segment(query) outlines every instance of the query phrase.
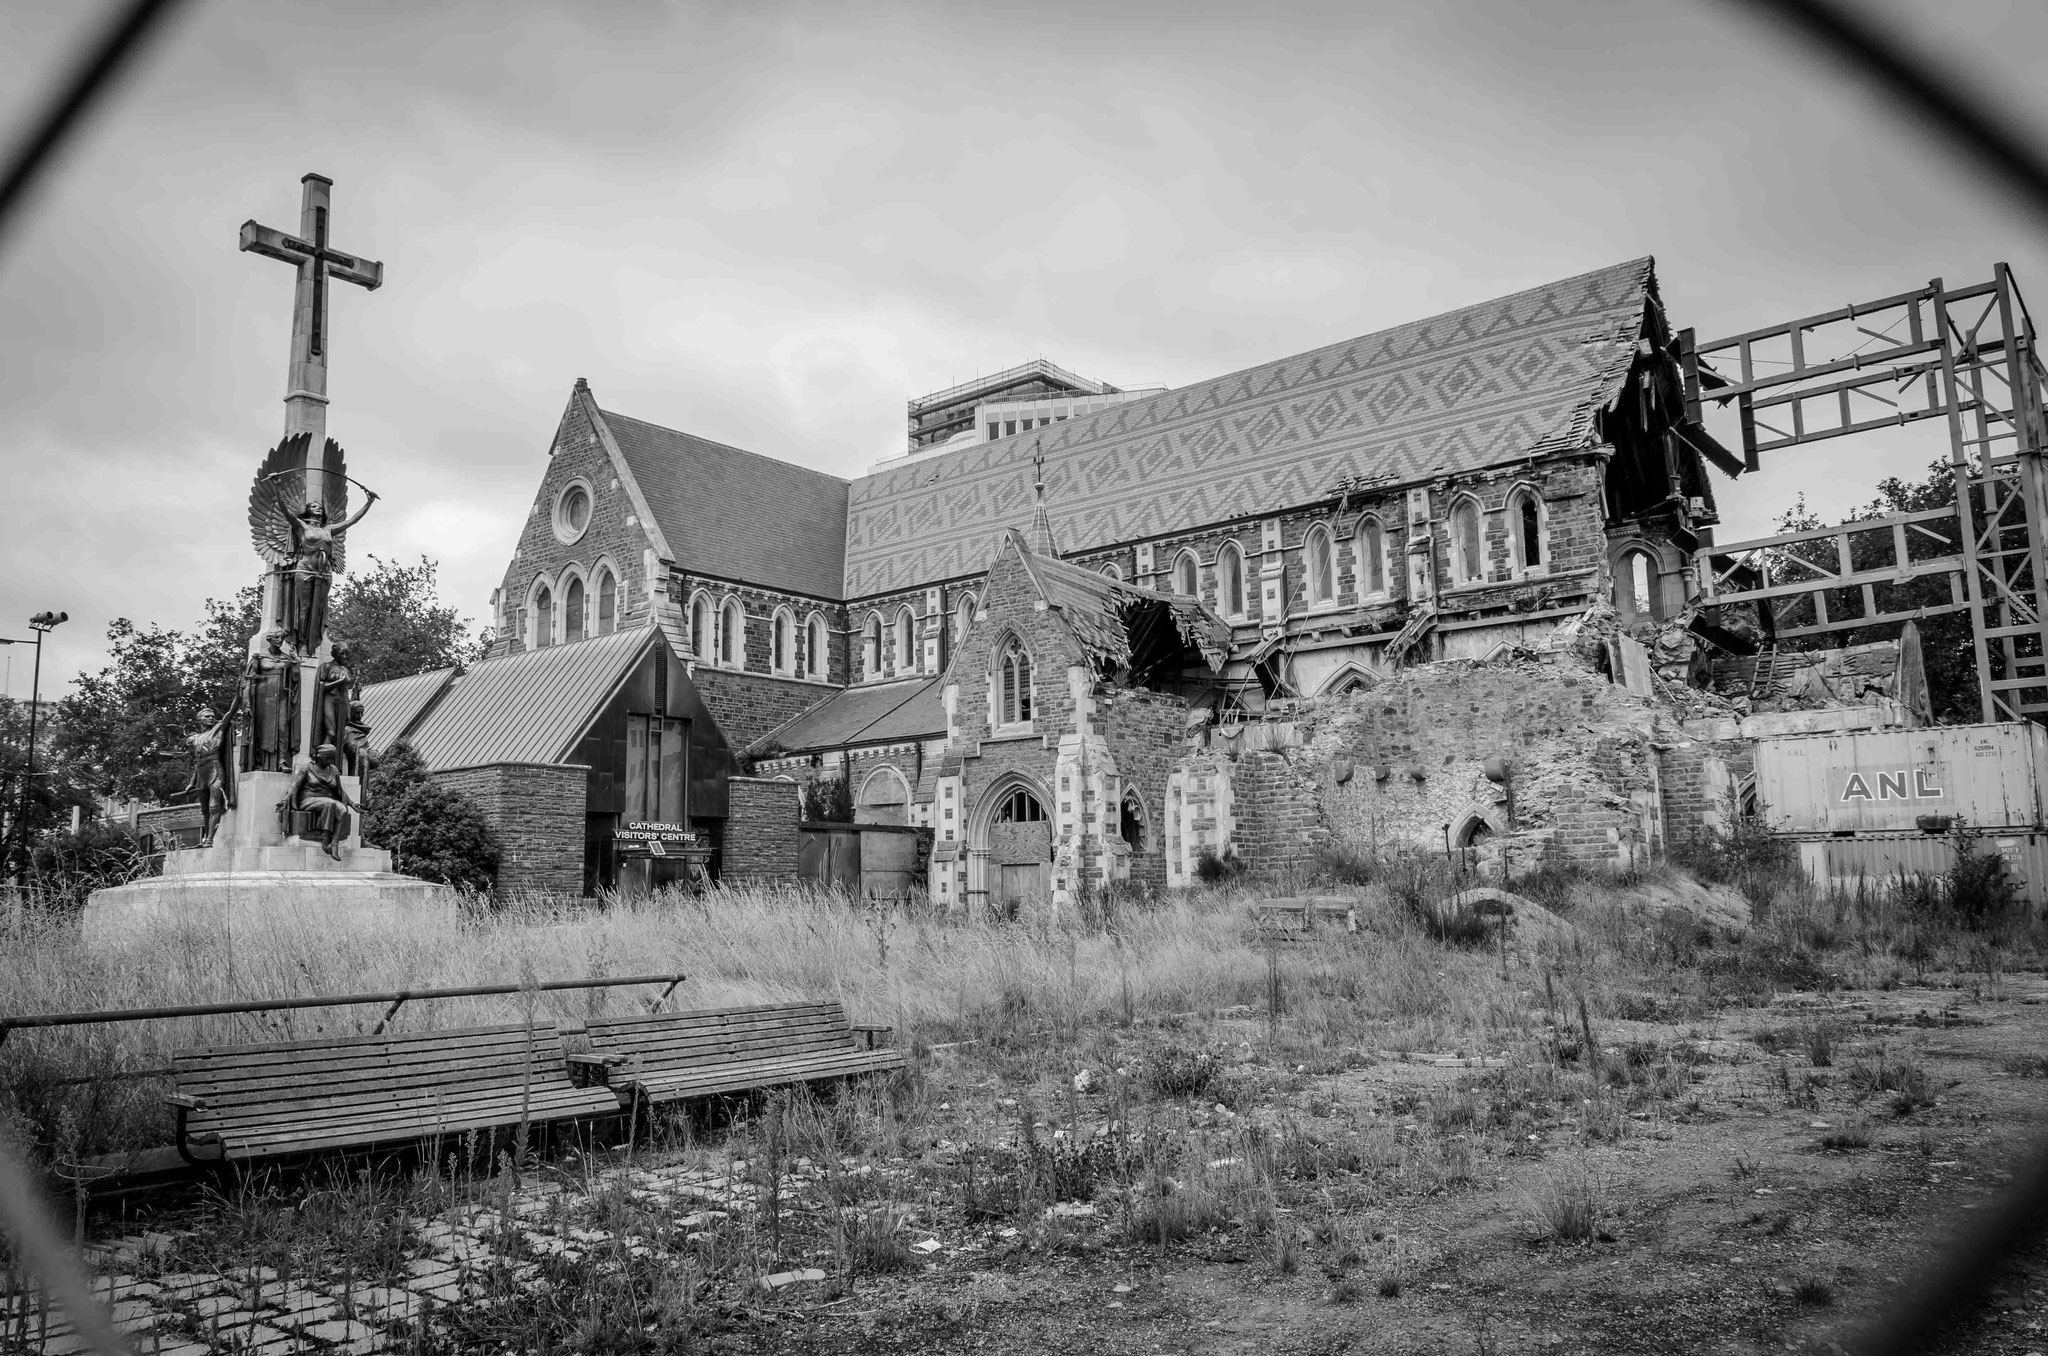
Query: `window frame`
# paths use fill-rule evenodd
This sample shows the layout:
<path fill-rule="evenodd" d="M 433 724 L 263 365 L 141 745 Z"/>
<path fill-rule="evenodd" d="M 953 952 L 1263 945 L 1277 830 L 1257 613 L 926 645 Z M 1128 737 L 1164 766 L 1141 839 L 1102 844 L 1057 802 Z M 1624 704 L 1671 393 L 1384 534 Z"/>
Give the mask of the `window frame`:
<path fill-rule="evenodd" d="M 796 672 L 796 628 L 794 615 L 786 605 L 779 605 L 772 614 L 769 640 L 770 656 L 770 672 L 780 676 L 793 676 Z"/>
<path fill-rule="evenodd" d="M 1511 575 L 1516 578 L 1539 576 L 1550 572 L 1551 554 L 1548 541 L 1548 509 L 1543 497 L 1527 484 L 1518 484 L 1509 492 L 1504 509 L 1505 525 L 1509 541 Z M 1530 542 L 1524 507 L 1533 510 L 1535 525 L 1534 544 L 1537 558 L 1533 563 L 1527 560 Z"/>
<path fill-rule="evenodd" d="M 535 650 L 550 648 L 557 642 L 553 639 L 555 606 L 552 586 L 547 580 L 537 582 L 530 605 L 532 618 L 529 640 L 529 647 Z"/>
<path fill-rule="evenodd" d="M 600 565 L 597 572 L 598 586 L 596 592 L 597 599 L 596 634 L 600 636 L 614 634 L 618 630 L 619 612 L 619 590 L 617 573 L 608 565 Z"/>
<path fill-rule="evenodd" d="M 746 664 L 746 616 L 744 606 L 737 597 L 728 595 L 721 604 L 718 613 L 718 666 L 744 672 Z"/>
<path fill-rule="evenodd" d="M 1305 606 L 1311 610 L 1335 607 L 1339 594 L 1334 536 L 1324 523 L 1314 523 L 1304 535 L 1302 545 L 1303 591 Z M 1321 555 L 1321 570 L 1319 576 L 1317 568 L 1318 547 Z M 1323 587 L 1319 592 L 1317 585 L 1320 581 Z"/>
<path fill-rule="evenodd" d="M 1450 559 L 1449 564 L 1454 588 L 1487 583 L 1486 556 L 1486 512 L 1475 496 L 1468 493 L 1454 498 L 1445 519 Z M 1460 540 L 1459 515 L 1468 511 L 1472 516 L 1473 559 L 1466 559 L 1466 544 Z"/>
<path fill-rule="evenodd" d="M 1244 551 L 1234 538 L 1225 541 L 1219 549 L 1216 557 L 1217 611 L 1227 618 L 1236 619 L 1248 616 L 1248 591 L 1246 587 Z M 1233 607 L 1230 595 L 1233 582 L 1237 596 Z"/>
<path fill-rule="evenodd" d="M 893 645 L 895 672 L 899 676 L 915 672 L 919 669 L 918 657 L 917 616 L 908 603 L 898 608 L 893 629 L 894 641 Z"/>
<path fill-rule="evenodd" d="M 588 479 L 579 475 L 572 478 L 558 490 L 550 515 L 551 530 L 558 541 L 565 545 L 574 545 L 586 535 L 595 518 L 595 490 Z M 584 495 L 586 506 L 585 518 L 581 527 L 570 527 L 566 512 L 570 496 L 578 490 Z"/>
<path fill-rule="evenodd" d="M 1183 548 L 1176 555 L 1168 575 L 1170 591 L 1177 596 L 1201 599 L 1201 565 L 1199 557 L 1192 549 Z M 1182 589 L 1183 582 L 1190 583 L 1190 587 Z M 1185 569 L 1186 579 L 1182 578 Z"/>
<path fill-rule="evenodd" d="M 1375 513 L 1368 512 L 1360 516 L 1353 532 L 1355 587 L 1360 600 L 1389 597 L 1392 575 L 1386 551 L 1387 533 L 1385 526 Z M 1378 587 L 1373 587 L 1369 566 L 1378 572 Z M 1377 536 L 1376 544 L 1369 540 Z"/>
<path fill-rule="evenodd" d="M 991 727 L 1000 733 L 1023 733 L 1032 730 L 1036 712 L 1035 691 L 1036 667 L 1029 646 L 1014 630 L 1006 630 L 997 640 L 992 651 L 994 661 L 990 667 L 991 699 Z"/>
<path fill-rule="evenodd" d="M 806 620 L 804 627 L 805 652 L 802 675 L 813 680 L 823 681 L 827 674 L 826 652 L 829 646 L 829 632 L 822 613 L 814 611 Z"/>

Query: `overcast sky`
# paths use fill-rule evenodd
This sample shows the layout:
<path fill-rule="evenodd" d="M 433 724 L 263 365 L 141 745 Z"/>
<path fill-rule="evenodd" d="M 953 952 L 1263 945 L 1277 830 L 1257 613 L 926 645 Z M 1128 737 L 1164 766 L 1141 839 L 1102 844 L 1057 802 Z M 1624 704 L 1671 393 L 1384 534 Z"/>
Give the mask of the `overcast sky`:
<path fill-rule="evenodd" d="M 351 553 L 440 560 L 447 599 L 482 621 L 575 377 L 586 376 L 606 408 L 848 476 L 902 445 L 906 398 L 1038 355 L 1115 383 L 1178 385 L 1644 253 L 1655 254 L 1671 317 L 1707 337 L 2012 263 L 2048 322 L 2048 233 L 1873 95 L 1739 9 L 1706 0 L 1435 0 L 1427 5 L 887 6 L 214 3 L 192 3 L 74 147 L 0 246 L 0 635 L 24 636 L 31 611 L 69 610 L 45 658 L 58 679 L 100 661 L 111 617 L 181 626 L 258 573 L 242 509 L 257 459 L 280 432 L 292 274 L 235 246 L 242 220 L 295 228 L 301 174 L 334 178 L 333 243 L 386 264 L 380 292 L 334 285 L 330 424 L 356 474 L 387 497 L 352 537 Z M 1956 0 L 1920 36 L 2041 131 L 2048 7 Z M 1917 470 L 1917 448 L 1872 456 L 1811 449 L 1724 490 L 1724 536 L 1765 528 L 1798 489 L 1825 512 L 1860 502 L 1877 474 Z M 14 0 L 0 8 L 0 136 L 13 137 L 103 6 Z M 17 647 L 5 690 L 27 695 L 27 654 Z"/>

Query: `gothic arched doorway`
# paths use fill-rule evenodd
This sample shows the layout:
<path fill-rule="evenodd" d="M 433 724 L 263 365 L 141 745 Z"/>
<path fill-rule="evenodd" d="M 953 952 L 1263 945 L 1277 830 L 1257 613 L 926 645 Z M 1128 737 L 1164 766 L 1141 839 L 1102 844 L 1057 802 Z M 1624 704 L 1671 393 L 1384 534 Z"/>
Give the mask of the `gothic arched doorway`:
<path fill-rule="evenodd" d="M 969 842 L 971 853 L 969 899 L 979 893 L 992 911 L 1002 916 L 1014 916 L 1022 906 L 1045 899 L 1051 891 L 1052 826 L 1042 788 L 1024 775 L 1012 772 L 993 785 L 984 796 L 973 822 Z M 972 862 L 979 861 L 981 880 L 975 880 Z"/>

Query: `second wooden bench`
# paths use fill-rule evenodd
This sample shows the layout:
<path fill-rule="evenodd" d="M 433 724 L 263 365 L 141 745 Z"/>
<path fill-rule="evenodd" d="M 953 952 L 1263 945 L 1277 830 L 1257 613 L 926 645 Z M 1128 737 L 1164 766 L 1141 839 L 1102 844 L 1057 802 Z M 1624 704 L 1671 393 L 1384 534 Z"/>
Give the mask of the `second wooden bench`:
<path fill-rule="evenodd" d="M 904 1066 L 904 1053 L 883 1043 L 891 1028 L 850 1025 L 839 1002 L 764 1005 L 633 1017 L 597 1018 L 588 1022 L 591 1066 L 599 1067 L 622 1103 L 656 1104 L 884 1072 Z"/>

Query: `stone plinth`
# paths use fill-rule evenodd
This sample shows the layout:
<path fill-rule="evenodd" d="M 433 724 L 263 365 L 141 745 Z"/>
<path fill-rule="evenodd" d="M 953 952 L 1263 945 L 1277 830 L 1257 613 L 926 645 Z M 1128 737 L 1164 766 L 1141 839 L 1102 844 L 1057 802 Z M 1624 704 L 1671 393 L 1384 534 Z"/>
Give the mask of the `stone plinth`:
<path fill-rule="evenodd" d="M 155 877 L 92 893 L 81 918 L 83 941 L 95 947 L 141 944 L 166 930 L 216 932 L 245 936 L 286 931 L 301 934 L 372 933 L 424 923 L 452 927 L 459 909 L 455 892 L 445 886 L 371 867 L 366 861 L 358 870 L 271 869 L 191 872 Z M 302 849 L 316 860 L 328 861 L 316 846 Z"/>
<path fill-rule="evenodd" d="M 307 936 L 367 933 L 425 922 L 453 925 L 458 899 L 450 888 L 393 872 L 390 852 L 360 845 L 361 817 L 353 814 L 350 834 L 340 845 L 340 860 L 330 858 L 318 843 L 286 836 L 276 808 L 292 782 L 289 773 L 243 772 L 237 779 L 237 805 L 224 816 L 212 847 L 175 850 L 166 855 L 162 875 L 92 893 L 81 919 L 83 938 L 91 947 L 142 944 L 166 931 L 226 932 L 229 936 L 288 931 Z M 351 800 L 361 795 L 356 777 L 343 778 Z"/>

